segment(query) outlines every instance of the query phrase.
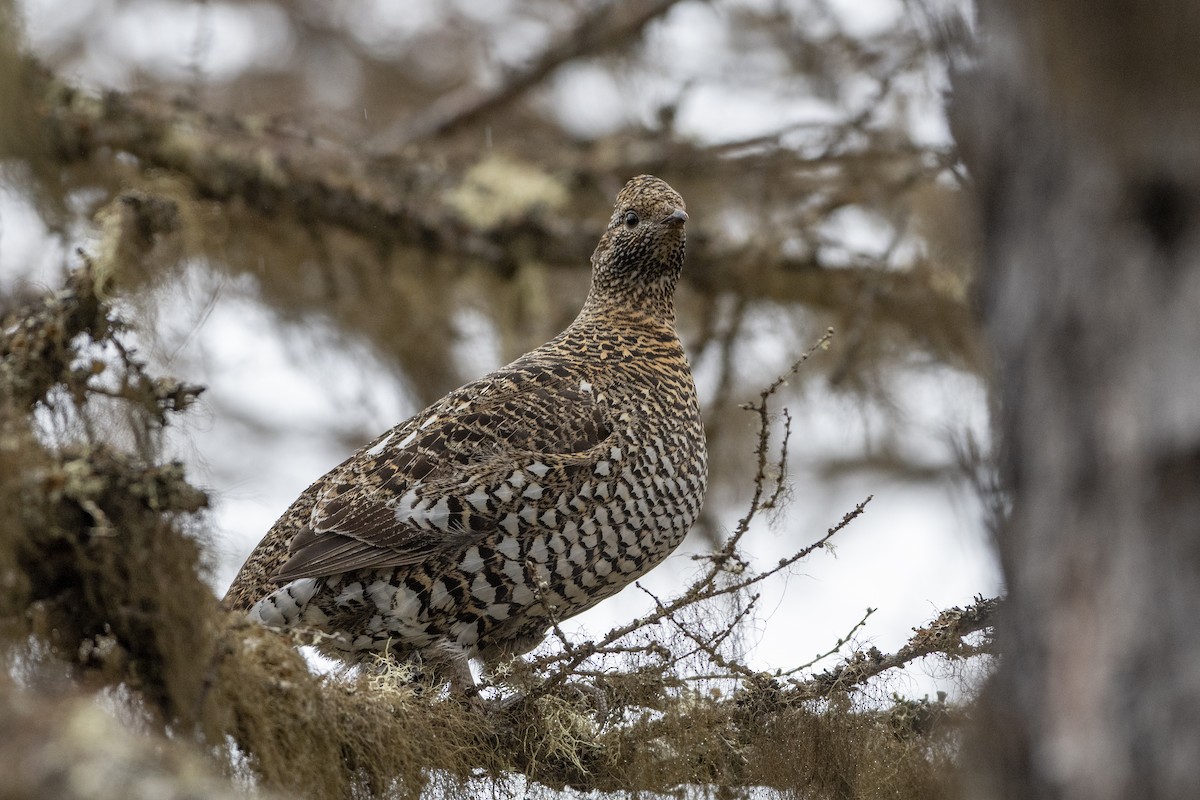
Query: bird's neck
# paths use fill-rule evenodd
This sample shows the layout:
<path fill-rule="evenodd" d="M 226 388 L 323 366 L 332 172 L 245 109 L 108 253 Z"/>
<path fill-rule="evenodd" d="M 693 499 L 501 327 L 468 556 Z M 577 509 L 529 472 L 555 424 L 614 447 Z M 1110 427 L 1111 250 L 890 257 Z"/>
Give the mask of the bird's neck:
<path fill-rule="evenodd" d="M 676 315 L 673 294 L 674 285 L 660 285 L 646 284 L 607 286 L 594 281 L 577 321 L 599 321 L 618 327 L 630 325 L 675 329 Z"/>

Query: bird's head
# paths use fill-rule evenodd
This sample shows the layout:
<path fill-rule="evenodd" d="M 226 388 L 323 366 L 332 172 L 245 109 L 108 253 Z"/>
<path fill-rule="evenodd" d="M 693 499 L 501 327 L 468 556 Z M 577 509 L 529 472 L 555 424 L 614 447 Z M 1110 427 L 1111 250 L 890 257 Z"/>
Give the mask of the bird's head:
<path fill-rule="evenodd" d="M 600 293 L 610 298 L 636 302 L 670 301 L 683 264 L 685 245 L 685 224 L 688 218 L 682 197 L 664 181 L 654 176 L 643 175 L 631 179 L 618 194 L 612 217 L 592 257 L 593 275 L 593 293 Z"/>

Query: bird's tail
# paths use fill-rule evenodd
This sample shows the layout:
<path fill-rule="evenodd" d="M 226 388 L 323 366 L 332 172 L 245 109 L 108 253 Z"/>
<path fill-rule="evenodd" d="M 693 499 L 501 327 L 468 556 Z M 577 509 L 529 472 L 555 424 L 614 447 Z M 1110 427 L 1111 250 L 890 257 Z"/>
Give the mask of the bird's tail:
<path fill-rule="evenodd" d="M 303 578 L 288 583 L 255 603 L 249 610 L 249 618 L 267 627 L 284 629 L 319 624 L 321 620 L 312 619 L 313 615 L 325 616 L 316 606 L 309 606 L 310 602 L 317 592 L 321 578 Z"/>

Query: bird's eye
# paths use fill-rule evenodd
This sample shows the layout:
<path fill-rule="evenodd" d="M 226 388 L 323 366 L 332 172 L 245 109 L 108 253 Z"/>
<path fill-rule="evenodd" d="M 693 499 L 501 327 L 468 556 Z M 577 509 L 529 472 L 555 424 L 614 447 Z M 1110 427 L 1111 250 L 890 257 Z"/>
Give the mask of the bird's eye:
<path fill-rule="evenodd" d="M 636 227 L 640 220 L 638 214 L 631 210 L 626 212 L 624 219 L 625 225 L 630 228 Z"/>

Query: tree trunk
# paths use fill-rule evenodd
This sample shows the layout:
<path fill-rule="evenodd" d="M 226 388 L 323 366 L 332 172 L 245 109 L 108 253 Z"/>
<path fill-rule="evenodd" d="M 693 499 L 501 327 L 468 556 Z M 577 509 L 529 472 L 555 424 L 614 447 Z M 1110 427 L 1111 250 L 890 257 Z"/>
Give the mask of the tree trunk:
<path fill-rule="evenodd" d="M 982 58 L 977 67 L 955 77 L 955 132 L 979 190 L 985 243 L 980 305 L 996 361 L 1003 471 L 1014 500 L 1010 519 L 997 544 L 1010 594 L 999 630 L 1005 656 L 989 691 L 975 749 L 974 796 L 1014 798 L 1196 798 L 1200 792 L 1200 4 L 1189 2 L 996 1 L 981 9 Z"/>

